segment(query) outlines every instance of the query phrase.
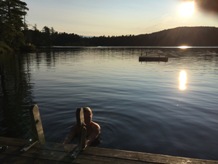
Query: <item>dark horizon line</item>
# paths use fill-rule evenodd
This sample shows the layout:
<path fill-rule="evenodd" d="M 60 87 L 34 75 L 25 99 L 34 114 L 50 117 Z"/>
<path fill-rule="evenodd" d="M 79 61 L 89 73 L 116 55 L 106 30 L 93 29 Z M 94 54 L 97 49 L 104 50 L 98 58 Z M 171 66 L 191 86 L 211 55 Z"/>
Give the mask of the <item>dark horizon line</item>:
<path fill-rule="evenodd" d="M 81 37 L 91 38 L 94 37 L 115 37 L 130 36 L 137 36 L 144 35 L 148 35 L 160 32 L 174 29 L 181 28 L 218 28 L 218 26 L 178 26 L 176 27 L 168 28 L 157 31 L 152 32 L 148 33 L 134 34 L 118 35 L 104 35 L 94 36 L 90 36 L 80 35 L 75 33 L 61 32 L 56 31 L 59 33 L 74 34 L 75 34 Z"/>
<path fill-rule="evenodd" d="M 102 49 L 107 48 L 124 48 L 126 49 L 131 48 L 135 49 L 134 48 L 138 49 L 139 48 L 143 49 L 143 48 L 147 49 L 151 48 L 152 49 L 207 49 L 209 48 L 214 49 L 218 49 L 218 46 L 194 46 L 182 45 L 180 46 L 50 46 L 50 48 L 55 49 L 60 49 L 81 48 L 97 48 L 101 49 L 102 47 Z M 39 46 L 39 48 L 49 48 L 46 46 Z"/>

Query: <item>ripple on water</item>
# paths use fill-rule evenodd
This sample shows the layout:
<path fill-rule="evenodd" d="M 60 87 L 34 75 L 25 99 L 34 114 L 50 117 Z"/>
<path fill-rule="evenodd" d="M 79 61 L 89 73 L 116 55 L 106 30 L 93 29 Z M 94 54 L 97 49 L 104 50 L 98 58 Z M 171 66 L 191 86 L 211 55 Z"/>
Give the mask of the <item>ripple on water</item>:
<path fill-rule="evenodd" d="M 22 96 L 19 101 L 15 101 L 17 96 L 13 89 L 14 84 L 11 70 L 7 72 L 8 86 L 13 86 L 8 88 L 5 93 L 11 96 L 9 104 L 4 104 L 11 110 L 16 102 L 16 106 L 26 106 L 33 102 L 39 105 L 45 133 L 47 141 L 62 142 L 75 120 L 75 111 L 77 107 L 90 106 L 93 110 L 94 115 L 93 119 L 101 125 L 102 129 L 101 137 L 102 142 L 99 146 L 104 147 L 148 152 L 191 157 L 211 159 L 217 159 L 218 133 L 217 127 L 218 123 L 217 119 L 218 113 L 217 67 L 216 52 L 213 52 L 213 58 L 206 50 L 188 51 L 177 51 L 173 49 L 154 50 L 150 52 L 154 55 L 164 55 L 168 54 L 173 57 L 166 63 L 147 62 L 143 63 L 138 62 L 138 58 L 141 53 L 141 49 L 128 50 L 120 49 L 85 49 L 81 50 L 64 52 L 56 52 L 51 55 L 45 53 L 29 54 L 28 58 L 21 58 L 25 68 L 23 76 L 18 76 L 19 78 L 26 77 L 27 81 L 19 90 L 24 89 Z M 187 74 L 187 86 L 186 90 L 179 90 L 179 74 L 181 70 L 185 70 Z M 1 115 L 0 120 L 2 122 L 8 118 Z M 26 117 L 29 116 L 25 112 L 19 116 Z M 15 110 L 13 116 L 17 114 L 18 110 Z M 209 55 L 205 59 L 204 54 Z M 7 129 L 2 126 L 1 129 Z"/>

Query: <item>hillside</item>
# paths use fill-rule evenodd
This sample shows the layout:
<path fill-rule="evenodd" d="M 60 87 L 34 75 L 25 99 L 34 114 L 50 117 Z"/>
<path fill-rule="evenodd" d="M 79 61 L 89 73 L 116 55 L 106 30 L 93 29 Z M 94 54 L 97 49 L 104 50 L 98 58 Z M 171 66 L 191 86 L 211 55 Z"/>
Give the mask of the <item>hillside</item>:
<path fill-rule="evenodd" d="M 218 46 L 218 28 L 212 27 L 177 27 L 179 28 L 170 29 L 157 32 L 150 34 L 148 34 L 136 36 L 136 40 L 141 39 L 142 39 L 142 43 L 143 45 L 160 46 L 176 46 L 186 44 L 184 45 L 197 46 Z"/>
<path fill-rule="evenodd" d="M 46 31 L 38 31 L 30 30 L 24 31 L 25 37 L 28 43 L 38 46 L 177 46 L 181 45 L 198 46 L 218 46 L 218 28 L 214 27 L 179 27 L 177 28 L 170 29 L 148 34 L 135 35 L 121 36 L 111 36 L 105 37 L 107 36 L 93 37 L 86 37 L 80 36 L 76 34 L 61 33 L 55 32 L 50 32 L 49 29 Z"/>

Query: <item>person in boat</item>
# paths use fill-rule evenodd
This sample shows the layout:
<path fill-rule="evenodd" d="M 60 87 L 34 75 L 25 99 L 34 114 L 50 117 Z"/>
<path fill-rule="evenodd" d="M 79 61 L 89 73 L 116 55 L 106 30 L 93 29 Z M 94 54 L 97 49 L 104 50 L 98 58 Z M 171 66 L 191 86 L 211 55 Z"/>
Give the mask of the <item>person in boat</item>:
<path fill-rule="evenodd" d="M 100 131 L 101 130 L 100 125 L 95 122 L 92 121 L 93 114 L 91 109 L 89 107 L 85 107 L 83 108 L 77 108 L 76 113 L 76 118 L 77 122 L 76 123 L 72 128 L 70 132 L 65 139 L 63 143 L 64 144 L 70 143 L 75 137 L 79 136 L 82 147 L 83 148 L 85 148 L 93 144 L 99 139 Z"/>

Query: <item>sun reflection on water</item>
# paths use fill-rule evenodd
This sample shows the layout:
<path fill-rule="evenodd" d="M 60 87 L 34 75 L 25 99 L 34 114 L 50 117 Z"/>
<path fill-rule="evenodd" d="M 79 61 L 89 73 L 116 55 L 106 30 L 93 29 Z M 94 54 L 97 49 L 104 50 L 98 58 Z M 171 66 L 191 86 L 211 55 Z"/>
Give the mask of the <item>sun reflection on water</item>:
<path fill-rule="evenodd" d="M 187 89 L 187 72 L 185 70 L 181 70 L 179 74 L 179 90 L 183 91 Z"/>
<path fill-rule="evenodd" d="M 180 46 L 177 47 L 181 49 L 186 49 L 190 48 L 190 46 L 184 45 Z"/>

